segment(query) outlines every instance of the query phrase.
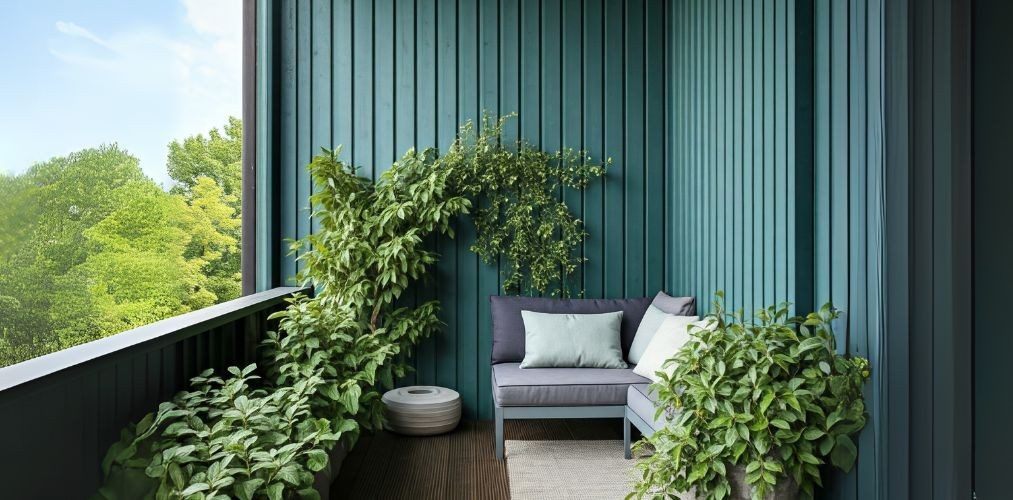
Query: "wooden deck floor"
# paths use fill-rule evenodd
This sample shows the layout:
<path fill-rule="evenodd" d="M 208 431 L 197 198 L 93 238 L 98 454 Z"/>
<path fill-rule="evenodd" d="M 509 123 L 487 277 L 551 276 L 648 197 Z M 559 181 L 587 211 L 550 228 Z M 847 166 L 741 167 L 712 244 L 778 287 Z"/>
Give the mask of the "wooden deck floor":
<path fill-rule="evenodd" d="M 493 444 L 493 426 L 491 421 L 463 422 L 458 429 L 445 435 L 430 437 L 407 437 L 384 432 L 373 435 L 364 435 L 345 461 L 331 489 L 331 497 L 338 499 L 469 499 L 496 500 L 509 498 L 506 464 L 495 459 Z M 514 420 L 505 422 L 506 439 L 513 440 L 622 439 L 621 419 L 603 419 L 599 420 Z"/>

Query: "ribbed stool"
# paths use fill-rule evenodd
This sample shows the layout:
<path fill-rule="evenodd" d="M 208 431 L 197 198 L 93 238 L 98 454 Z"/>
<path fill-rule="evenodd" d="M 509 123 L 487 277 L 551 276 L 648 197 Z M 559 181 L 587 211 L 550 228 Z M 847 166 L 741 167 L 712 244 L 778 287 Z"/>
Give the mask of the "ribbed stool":
<path fill-rule="evenodd" d="M 459 393 L 450 389 L 434 386 L 409 386 L 388 391 L 383 395 L 382 400 L 386 407 L 386 429 L 405 435 L 430 435 L 444 433 L 456 428 L 460 420 L 462 407 Z"/>

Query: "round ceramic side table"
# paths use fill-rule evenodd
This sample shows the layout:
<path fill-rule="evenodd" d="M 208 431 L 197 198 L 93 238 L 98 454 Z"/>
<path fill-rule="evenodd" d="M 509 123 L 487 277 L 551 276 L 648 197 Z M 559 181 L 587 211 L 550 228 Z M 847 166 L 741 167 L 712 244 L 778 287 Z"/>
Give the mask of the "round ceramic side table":
<path fill-rule="evenodd" d="M 461 417 L 461 403 L 460 396 L 455 390 L 434 386 L 410 386 L 390 390 L 381 397 L 386 407 L 386 429 L 405 435 L 431 435 L 445 433 L 457 427 Z"/>

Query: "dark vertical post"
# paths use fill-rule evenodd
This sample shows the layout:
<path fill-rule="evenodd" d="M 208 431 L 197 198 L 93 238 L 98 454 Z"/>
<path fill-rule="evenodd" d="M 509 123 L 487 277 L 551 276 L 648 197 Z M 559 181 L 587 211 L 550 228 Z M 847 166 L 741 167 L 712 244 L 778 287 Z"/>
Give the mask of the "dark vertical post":
<path fill-rule="evenodd" d="M 885 2 L 884 56 L 885 164 L 884 202 L 885 206 L 884 256 L 885 286 L 883 307 L 886 325 L 882 367 L 884 380 L 883 399 L 886 403 L 880 426 L 884 431 L 880 477 L 882 481 L 879 492 L 880 498 L 909 498 L 910 455 L 909 440 L 910 397 L 909 392 L 910 369 L 909 328 L 910 303 L 911 178 L 910 124 L 911 90 L 909 79 L 911 62 L 908 0 Z"/>
<path fill-rule="evenodd" d="M 241 205 L 242 211 L 241 260 L 242 294 L 246 295 L 256 292 L 256 226 L 256 136 L 256 91 L 257 87 L 256 74 L 256 31 L 257 23 L 256 0 L 243 0 L 242 97 L 242 120 L 243 124 Z"/>
<path fill-rule="evenodd" d="M 814 150 L 815 125 L 814 120 L 814 10 L 812 2 L 796 1 L 795 88 L 796 135 L 795 140 L 795 189 L 796 261 L 795 306 L 798 314 L 805 314 L 815 309 L 814 242 L 815 230 L 814 223 L 814 167 L 815 163 Z"/>

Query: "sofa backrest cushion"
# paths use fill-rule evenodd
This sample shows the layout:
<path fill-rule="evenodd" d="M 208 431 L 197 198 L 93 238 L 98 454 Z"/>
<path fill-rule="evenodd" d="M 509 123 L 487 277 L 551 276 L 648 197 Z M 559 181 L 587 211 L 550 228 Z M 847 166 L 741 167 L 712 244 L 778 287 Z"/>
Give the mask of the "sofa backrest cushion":
<path fill-rule="evenodd" d="M 647 297 L 624 299 L 562 299 L 510 296 L 490 296 L 493 340 L 491 364 L 523 361 L 525 354 L 525 329 L 521 314 L 522 310 L 545 313 L 562 314 L 591 314 L 623 311 L 623 316 L 620 329 L 624 359 L 627 354 L 641 320 L 653 298 Z"/>

